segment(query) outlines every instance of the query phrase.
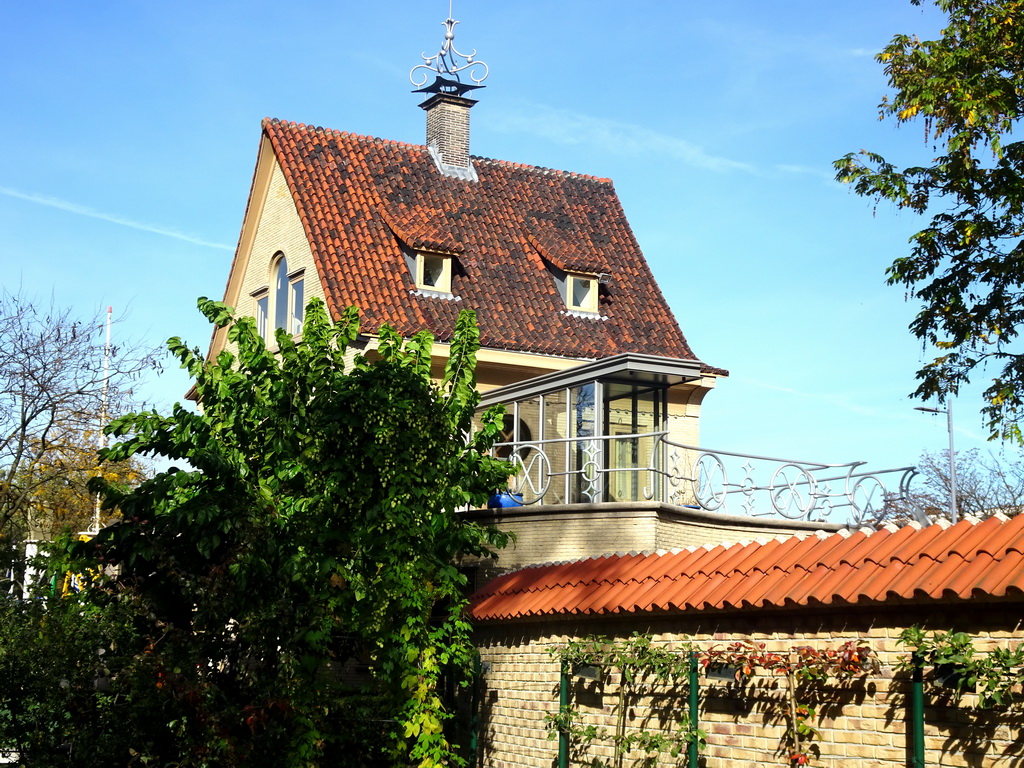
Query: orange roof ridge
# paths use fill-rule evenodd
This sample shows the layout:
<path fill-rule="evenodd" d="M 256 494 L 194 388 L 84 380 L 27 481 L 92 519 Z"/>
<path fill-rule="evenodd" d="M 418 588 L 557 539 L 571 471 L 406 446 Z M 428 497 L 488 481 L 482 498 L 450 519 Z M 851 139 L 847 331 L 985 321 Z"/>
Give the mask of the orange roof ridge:
<path fill-rule="evenodd" d="M 734 610 L 816 604 L 824 607 L 915 600 L 961 601 L 976 598 L 996 598 L 1024 603 L 1024 515 L 1007 519 L 965 520 L 954 526 L 887 526 L 869 534 L 861 530 L 835 536 L 796 537 L 738 546 L 706 545 L 667 552 L 605 556 L 598 561 L 606 565 L 604 572 L 591 570 L 595 559 L 567 562 L 531 572 L 529 579 L 517 581 L 512 573 L 498 578 L 471 598 L 471 616 L 478 620 L 514 619 L 519 616 L 576 613 L 606 614 L 651 611 Z"/>
<path fill-rule="evenodd" d="M 609 178 L 595 176 L 589 174 L 520 163 L 487 157 L 473 155 L 472 158 L 485 163 L 507 166 L 522 170 L 536 170 L 543 174 L 555 174 L 576 179 L 595 182 L 603 184 L 613 184 L 613 180 Z"/>

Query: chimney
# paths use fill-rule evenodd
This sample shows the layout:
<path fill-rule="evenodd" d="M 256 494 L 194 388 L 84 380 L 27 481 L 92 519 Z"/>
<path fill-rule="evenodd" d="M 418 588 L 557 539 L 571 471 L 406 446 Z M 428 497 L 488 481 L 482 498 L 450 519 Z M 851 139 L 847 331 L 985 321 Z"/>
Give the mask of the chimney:
<path fill-rule="evenodd" d="M 445 175 L 476 181 L 477 176 L 470 157 L 470 125 L 469 110 L 477 102 L 466 95 L 473 90 L 484 87 L 480 83 L 488 76 L 487 64 L 475 59 L 476 51 L 466 55 L 456 50 L 453 45 L 455 20 L 448 18 L 444 23 L 446 28 L 445 41 L 439 53 L 431 56 L 422 53 L 424 63 L 414 67 L 410 73 L 410 81 L 418 88 L 413 92 L 430 94 L 419 106 L 427 112 L 426 145 L 440 172 Z M 473 83 L 462 81 L 459 71 L 465 71 Z M 434 74 L 434 82 L 426 86 L 430 74 Z"/>
<path fill-rule="evenodd" d="M 470 117 L 469 110 L 477 101 L 452 93 L 438 92 L 419 105 L 427 113 L 426 143 L 441 171 L 449 175 L 463 176 L 468 173 L 474 176 L 470 154 Z"/>

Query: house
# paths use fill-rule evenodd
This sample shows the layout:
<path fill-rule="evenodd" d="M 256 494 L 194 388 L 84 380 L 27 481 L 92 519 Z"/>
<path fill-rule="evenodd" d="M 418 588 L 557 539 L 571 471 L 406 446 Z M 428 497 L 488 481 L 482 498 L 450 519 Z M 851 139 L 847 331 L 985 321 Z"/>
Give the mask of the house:
<path fill-rule="evenodd" d="M 256 319 L 260 333 L 272 342 L 275 328 L 300 333 L 304 302 L 320 297 L 335 318 L 350 304 L 362 309 L 360 350 L 372 352 L 376 331 L 387 322 L 405 337 L 425 328 L 435 334 L 434 371 L 442 371 L 459 310 L 475 309 L 481 336 L 478 377 L 483 403 L 506 406 L 505 437 L 496 449 L 520 469 L 506 493 L 496 493 L 492 507 L 464 513 L 516 533 L 516 547 L 501 554 L 498 571 L 476 572 L 472 609 L 486 672 L 478 758 L 487 766 L 551 766 L 556 746 L 546 738 L 545 715 L 558 711 L 559 665 L 548 649 L 595 633 L 614 638 L 645 632 L 662 648 L 690 640 L 705 648 L 750 636 L 785 652 L 794 645 L 870 639 L 885 665 L 882 677 L 831 710 L 830 731 L 819 741 L 826 764 L 898 765 L 907 756 L 907 729 L 893 697 L 906 694 L 906 678 L 896 671 L 898 633 L 917 621 L 930 629 L 956 626 L 976 633 L 991 647 L 1021 637 L 1023 519 L 865 533 L 826 518 L 830 510 L 845 510 L 854 521 L 866 517 L 887 493 L 904 491 L 913 469 L 898 470 L 893 484 L 855 462 L 836 465 L 768 459 L 699 447 L 700 404 L 726 371 L 705 362 L 691 350 L 636 241 L 610 180 L 472 155 L 469 117 L 483 76 L 460 76 L 481 62 L 458 62 L 451 19 L 442 53 L 424 59 L 427 76 L 414 82 L 425 95 L 426 143 L 413 145 L 272 119 L 264 120 L 254 178 L 224 301 Z M 742 766 L 777 762 L 781 722 L 718 700 L 707 755 Z M 932 715 L 930 753 L 947 761 L 953 749 L 935 739 L 970 740 L 955 711 Z M 1005 722 L 995 720 L 986 746 L 963 764 L 984 764 L 996 753 L 1020 759 Z M 616 680 L 588 689 L 591 722 L 607 726 Z M 221 329 L 211 342 L 213 356 L 229 342 Z M 636 707 L 650 721 L 656 706 L 646 699 Z M 754 464 L 767 464 L 767 476 L 755 476 Z"/>
<path fill-rule="evenodd" d="M 300 333 L 304 303 L 318 296 L 335 318 L 350 304 L 360 307 L 362 337 L 355 347 L 371 351 L 378 329 L 387 322 L 405 337 L 425 328 L 435 335 L 433 370 L 441 374 L 459 310 L 476 310 L 481 340 L 477 375 L 485 404 L 506 405 L 506 438 L 497 450 L 521 466 L 504 507 L 478 514 L 518 534 L 519 547 L 503 557 L 503 568 L 546 560 L 605 553 L 609 547 L 635 549 L 682 546 L 749 535 L 784 535 L 820 528 L 824 502 L 856 506 L 858 494 L 882 496 L 855 464 L 837 466 L 782 462 L 768 480 L 752 481 L 739 455 L 708 454 L 698 450 L 701 403 L 726 371 L 702 361 L 691 348 L 647 264 L 610 180 L 472 155 L 470 116 L 479 79 L 458 79 L 483 62 L 459 63 L 449 35 L 440 54 L 419 66 L 435 78 L 418 77 L 426 120 L 426 144 L 414 145 L 273 119 L 264 119 L 254 178 L 223 300 L 242 314 L 256 316 L 260 332 L 272 343 L 276 327 Z M 211 356 L 228 344 L 223 328 L 212 338 Z M 758 506 L 793 520 L 749 515 Z M 744 515 L 730 514 L 726 496 L 736 496 Z"/>

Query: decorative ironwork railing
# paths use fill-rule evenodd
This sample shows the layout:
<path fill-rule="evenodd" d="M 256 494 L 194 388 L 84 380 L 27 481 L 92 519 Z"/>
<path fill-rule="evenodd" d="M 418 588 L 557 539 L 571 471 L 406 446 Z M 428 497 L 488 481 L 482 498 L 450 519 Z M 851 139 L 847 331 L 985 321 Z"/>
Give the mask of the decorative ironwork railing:
<path fill-rule="evenodd" d="M 717 512 L 818 521 L 846 508 L 850 522 L 859 524 L 878 515 L 889 500 L 907 498 L 915 467 L 868 471 L 863 469 L 865 462 L 829 464 L 736 453 L 681 444 L 669 440 L 667 432 L 596 436 L 497 444 L 494 451 L 518 467 L 499 503 L 514 505 L 585 503 L 652 500 Z"/>

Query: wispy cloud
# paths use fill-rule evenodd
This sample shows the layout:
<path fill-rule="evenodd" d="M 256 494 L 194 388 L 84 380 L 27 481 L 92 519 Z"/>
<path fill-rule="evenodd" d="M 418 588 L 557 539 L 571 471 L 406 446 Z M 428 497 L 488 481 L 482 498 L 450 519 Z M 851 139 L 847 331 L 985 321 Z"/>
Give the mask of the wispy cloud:
<path fill-rule="evenodd" d="M 809 400 L 821 402 L 862 416 L 879 416 L 888 415 L 886 410 L 875 407 L 865 406 L 850 400 L 842 395 L 819 392 L 809 392 L 756 380 L 749 380 L 747 383 L 755 387 L 798 397 L 803 400 Z"/>
<path fill-rule="evenodd" d="M 88 207 L 58 198 L 19 191 L 8 187 L 0 186 L 0 194 L 10 197 L 74 214 L 104 221 L 133 229 L 179 240 L 200 246 L 229 251 L 234 250 L 231 246 L 212 242 L 174 230 L 135 221 L 123 217 L 94 210 Z"/>
<path fill-rule="evenodd" d="M 689 166 L 717 172 L 741 172 L 755 174 L 759 171 L 752 165 L 709 153 L 699 146 L 683 139 L 636 125 L 536 104 L 531 104 L 488 120 L 488 125 L 495 130 L 528 134 L 564 145 L 585 145 L 607 153 L 623 155 L 669 157 Z"/>
<path fill-rule="evenodd" d="M 788 164 L 778 164 L 774 167 L 780 172 L 788 174 L 805 175 L 811 176 L 833 185 L 835 181 L 834 173 L 830 173 L 817 168 Z M 835 184 L 837 188 L 841 189 L 841 185 Z"/>

